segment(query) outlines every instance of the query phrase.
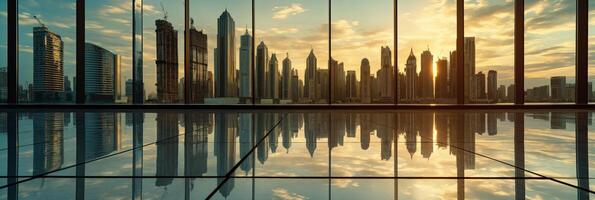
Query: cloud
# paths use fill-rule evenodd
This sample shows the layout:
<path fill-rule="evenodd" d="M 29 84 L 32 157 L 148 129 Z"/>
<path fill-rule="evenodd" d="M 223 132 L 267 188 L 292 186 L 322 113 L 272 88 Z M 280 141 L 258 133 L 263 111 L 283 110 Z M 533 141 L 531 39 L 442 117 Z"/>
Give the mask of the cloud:
<path fill-rule="evenodd" d="M 296 28 L 285 28 L 287 29 L 279 28 L 271 28 L 270 31 L 275 33 L 276 34 L 281 34 L 294 33 L 298 32 L 298 29 Z"/>
<path fill-rule="evenodd" d="M 273 17 L 271 18 L 278 20 L 285 19 L 290 16 L 296 15 L 302 13 L 306 11 L 301 4 L 295 3 L 289 6 L 285 6 L 277 7 L 277 6 L 273 8 Z"/>

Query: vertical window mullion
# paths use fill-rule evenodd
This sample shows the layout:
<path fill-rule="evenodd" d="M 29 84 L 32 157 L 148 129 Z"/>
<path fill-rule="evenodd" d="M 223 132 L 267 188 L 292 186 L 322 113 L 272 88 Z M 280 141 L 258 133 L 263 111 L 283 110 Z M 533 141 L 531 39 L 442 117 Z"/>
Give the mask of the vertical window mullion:
<path fill-rule="evenodd" d="M 77 0 L 76 3 L 76 73 L 76 89 L 75 87 L 76 94 L 75 103 L 80 104 L 86 103 L 85 102 L 85 60 L 84 62 L 85 56 L 85 0 Z"/>
<path fill-rule="evenodd" d="M 514 3 L 515 11 L 514 24 L 514 86 L 515 84 L 514 101 L 515 105 L 524 105 L 524 0 L 515 0 Z"/>
<path fill-rule="evenodd" d="M 457 56 L 457 81 L 457 104 L 461 105 L 465 103 L 465 84 L 470 84 L 464 82 L 464 77 L 466 76 L 464 68 L 465 64 L 464 47 L 464 0 L 457 0 L 456 6 L 457 18 L 457 31 L 456 48 Z"/>
<path fill-rule="evenodd" d="M 8 47 L 7 52 L 7 93 L 7 104 L 18 104 L 18 71 L 19 67 L 18 58 L 18 50 L 19 52 L 18 43 L 18 0 L 7 0 L 7 43 Z"/>
<path fill-rule="evenodd" d="M 577 0 L 576 15 L 576 55 L 576 66 L 575 70 L 576 82 L 576 96 L 575 100 L 576 104 L 588 104 L 589 93 L 591 92 L 588 88 L 588 44 L 589 36 L 588 30 L 589 22 L 589 9 L 588 0 Z"/>

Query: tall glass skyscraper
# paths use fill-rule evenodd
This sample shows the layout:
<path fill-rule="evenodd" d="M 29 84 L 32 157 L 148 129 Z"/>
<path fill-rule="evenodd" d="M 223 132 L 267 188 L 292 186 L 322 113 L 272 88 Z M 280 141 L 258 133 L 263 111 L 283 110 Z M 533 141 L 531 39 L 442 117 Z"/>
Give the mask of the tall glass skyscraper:
<path fill-rule="evenodd" d="M 255 94 L 256 98 L 260 99 L 265 97 L 266 85 L 266 76 L 268 69 L 269 57 L 268 53 L 268 49 L 265 43 L 261 41 L 257 48 L 255 66 L 256 64 L 256 73 L 254 83 L 255 81 Z"/>
<path fill-rule="evenodd" d="M 252 75 L 252 37 L 246 28 L 245 34 L 241 36 L 240 57 L 240 67 L 239 82 L 240 98 L 247 98 L 251 97 L 252 89 L 251 79 Z"/>
<path fill-rule="evenodd" d="M 235 23 L 229 12 L 225 10 L 218 19 L 217 46 L 215 50 L 215 97 L 237 97 L 237 86 L 235 60 Z"/>
<path fill-rule="evenodd" d="M 119 56 L 97 45 L 90 43 L 85 43 L 85 97 L 87 102 L 104 103 L 114 103 L 116 96 L 116 89 L 120 67 Z"/>
<path fill-rule="evenodd" d="M 45 26 L 41 26 L 39 27 L 33 27 L 33 34 L 34 73 L 33 84 L 33 100 L 37 102 L 50 101 L 54 102 L 61 100 L 61 95 L 64 90 L 64 66 L 63 68 L 64 60 L 64 44 L 60 35 L 52 32 Z"/>

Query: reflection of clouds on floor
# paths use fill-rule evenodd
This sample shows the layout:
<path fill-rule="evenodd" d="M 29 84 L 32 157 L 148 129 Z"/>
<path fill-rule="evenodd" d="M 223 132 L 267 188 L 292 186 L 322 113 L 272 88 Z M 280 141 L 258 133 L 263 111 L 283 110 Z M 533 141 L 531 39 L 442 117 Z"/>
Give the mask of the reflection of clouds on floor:
<path fill-rule="evenodd" d="M 283 188 L 275 188 L 272 190 L 274 198 L 278 199 L 287 200 L 300 200 L 309 199 L 308 197 L 295 193 L 289 192 L 287 189 Z"/>

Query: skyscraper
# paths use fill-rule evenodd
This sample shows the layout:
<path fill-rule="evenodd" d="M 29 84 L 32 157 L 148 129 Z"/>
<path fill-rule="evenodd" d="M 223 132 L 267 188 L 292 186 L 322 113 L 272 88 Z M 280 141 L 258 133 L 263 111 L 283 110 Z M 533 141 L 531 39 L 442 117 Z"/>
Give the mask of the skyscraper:
<path fill-rule="evenodd" d="M 304 79 L 305 82 L 304 97 L 309 99 L 311 100 L 315 100 L 320 97 L 316 96 L 318 88 L 317 87 L 319 81 L 317 75 L 318 71 L 317 66 L 317 59 L 313 52 L 312 48 L 306 60 L 306 67 Z"/>
<path fill-rule="evenodd" d="M 356 72 L 353 70 L 349 70 L 348 72 L 347 70 L 346 81 L 346 100 L 349 102 L 356 102 L 357 100 L 357 85 Z"/>
<path fill-rule="evenodd" d="M 293 69 L 291 73 L 291 98 L 293 103 L 297 103 L 301 97 L 301 91 L 302 85 L 301 87 L 299 78 L 298 71 L 297 69 Z"/>
<path fill-rule="evenodd" d="M 191 57 L 190 60 L 191 76 L 186 78 L 190 78 L 189 96 L 184 98 L 189 98 L 189 102 L 194 103 L 204 103 L 204 98 L 208 97 L 208 75 L 207 70 L 208 64 L 207 35 L 201 30 L 199 31 L 192 25 L 189 31 L 190 43 L 189 45 Z"/>
<path fill-rule="evenodd" d="M 487 83 L 487 97 L 489 101 L 497 101 L 498 97 L 498 89 L 497 76 L 497 72 L 493 70 L 489 70 L 488 72 Z"/>
<path fill-rule="evenodd" d="M 45 26 L 33 27 L 33 61 L 34 65 L 33 78 L 33 86 L 32 90 L 33 96 L 33 100 L 37 102 L 53 102 L 61 100 L 61 95 L 64 90 L 63 80 L 64 70 L 64 44 L 60 35 L 52 32 Z"/>
<path fill-rule="evenodd" d="M 117 54 L 115 54 L 114 57 L 114 66 L 113 64 L 114 70 L 113 68 L 114 73 L 113 77 L 114 93 L 114 98 L 115 100 L 119 100 L 121 99 L 122 91 L 122 82 L 121 63 L 121 56 Z"/>
<path fill-rule="evenodd" d="M 239 96 L 242 98 L 248 98 L 252 96 L 252 79 L 251 81 L 252 73 L 252 37 L 246 28 L 245 34 L 241 36 L 240 57 L 240 63 L 239 88 L 240 92 Z"/>
<path fill-rule="evenodd" d="M 447 81 L 448 75 L 447 68 L 448 62 L 446 58 L 441 58 L 436 62 L 437 70 L 437 75 L 435 81 L 435 97 L 443 99 L 448 98 L 448 85 Z"/>
<path fill-rule="evenodd" d="M 133 90 L 133 81 L 132 79 L 128 79 L 125 84 L 125 94 L 127 98 L 127 103 L 131 103 L 132 102 Z"/>
<path fill-rule="evenodd" d="M 381 68 L 377 74 L 379 84 L 380 94 L 380 98 L 384 100 L 384 102 L 390 102 L 390 100 L 393 96 L 394 90 L 394 73 L 392 65 L 392 57 L 390 48 L 387 46 L 385 47 L 381 47 Z"/>
<path fill-rule="evenodd" d="M 566 77 L 564 76 L 553 76 L 555 77 L 551 77 L 550 83 L 551 87 L 551 100 L 554 101 L 563 101 L 567 98 L 565 97 L 566 91 Z"/>
<path fill-rule="evenodd" d="M 476 86 L 473 81 L 475 74 L 475 37 L 465 37 L 464 40 L 464 84 L 464 91 L 465 103 L 477 99 L 477 95 L 473 92 L 478 90 L 475 89 Z"/>
<path fill-rule="evenodd" d="M 497 100 L 498 102 L 502 102 L 506 100 L 506 86 L 504 85 L 500 85 L 497 90 Z"/>
<path fill-rule="evenodd" d="M 405 99 L 407 101 L 413 101 L 417 98 L 416 91 L 417 74 L 416 63 L 416 58 L 414 54 L 412 48 L 411 51 L 406 63 L 405 72 L 405 86 L 406 84 Z"/>
<path fill-rule="evenodd" d="M 370 70 L 370 66 L 369 61 L 367 58 L 363 58 L 361 62 L 360 69 L 360 102 L 363 103 L 371 103 L 371 95 Z"/>
<path fill-rule="evenodd" d="M 458 89 L 457 84 L 457 55 L 456 50 L 452 52 L 450 52 L 450 63 L 448 71 L 449 71 L 448 76 L 448 85 L 449 97 L 451 98 L 455 98 L 457 94 Z"/>
<path fill-rule="evenodd" d="M 266 77 L 268 69 L 269 57 L 268 53 L 268 49 L 264 42 L 261 41 L 257 48 L 256 57 L 256 73 L 254 83 L 255 81 L 255 94 L 256 98 L 265 98 L 266 90 Z"/>
<path fill-rule="evenodd" d="M 433 75 L 433 56 L 430 51 L 429 49 L 427 50 L 422 52 L 421 57 L 421 70 L 419 76 L 419 83 L 418 87 L 420 92 L 419 97 L 423 99 L 432 99 L 434 98 Z"/>
<path fill-rule="evenodd" d="M 237 85 L 235 61 L 235 23 L 229 12 L 225 10 L 218 19 L 217 38 L 217 46 L 215 50 L 215 97 L 237 97 Z"/>
<path fill-rule="evenodd" d="M 486 77 L 484 73 L 482 72 L 478 72 L 475 76 L 474 80 L 475 80 L 476 83 L 473 85 L 475 85 L 474 89 L 475 88 L 476 99 L 485 99 L 486 97 Z"/>
<path fill-rule="evenodd" d="M 282 76 L 282 82 L 281 86 L 282 86 L 281 98 L 286 100 L 291 99 L 292 99 L 291 93 L 292 83 L 292 68 L 291 61 L 288 56 L 288 53 L 287 56 L 283 61 Z"/>
<path fill-rule="evenodd" d="M 156 85 L 157 89 L 157 100 L 161 103 L 173 103 L 177 102 L 178 98 L 178 33 L 173 27 L 171 23 L 163 19 L 159 19 L 155 21 L 156 29 L 156 53 L 157 81 Z"/>
<path fill-rule="evenodd" d="M 331 76 L 330 74 L 331 82 L 331 99 L 335 102 L 340 102 L 344 100 L 345 100 L 345 76 L 344 65 L 342 62 L 340 63 L 332 58 L 331 59 L 330 66 L 330 70 Z"/>
<path fill-rule="evenodd" d="M 85 43 L 85 96 L 86 102 L 99 103 L 114 103 L 115 99 L 115 84 L 116 75 L 120 73 L 115 71 L 121 67 L 116 65 L 120 64 L 116 59 L 118 56 L 107 50 L 97 45 L 90 43 Z"/>
<path fill-rule="evenodd" d="M 267 81 L 267 98 L 272 99 L 278 99 L 279 97 L 279 93 L 278 76 L 277 78 L 278 72 L 278 61 L 275 53 L 272 53 L 271 58 L 269 62 L 269 67 Z"/>

